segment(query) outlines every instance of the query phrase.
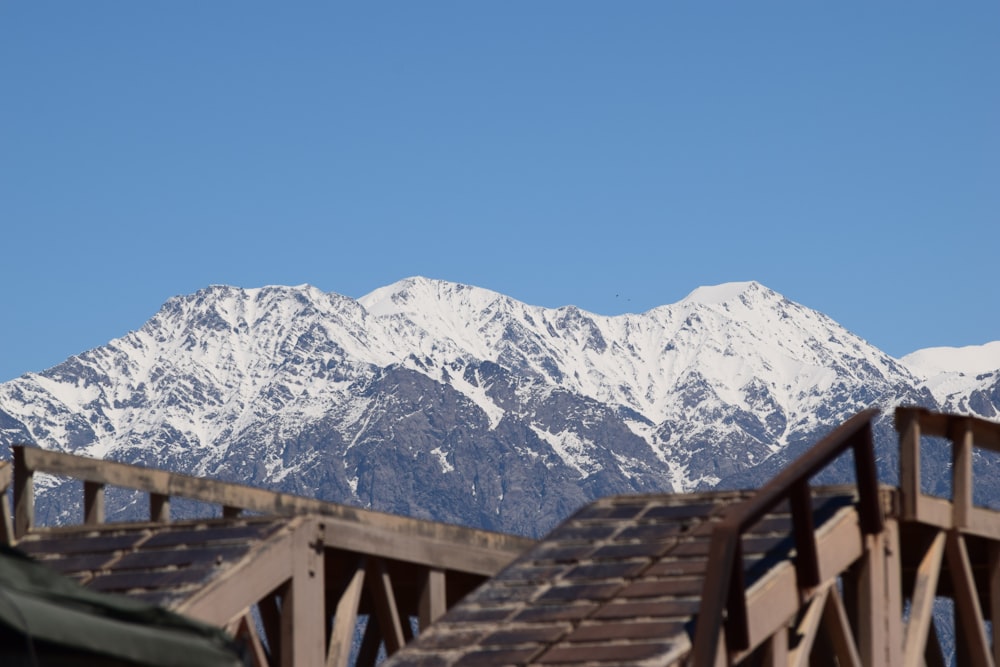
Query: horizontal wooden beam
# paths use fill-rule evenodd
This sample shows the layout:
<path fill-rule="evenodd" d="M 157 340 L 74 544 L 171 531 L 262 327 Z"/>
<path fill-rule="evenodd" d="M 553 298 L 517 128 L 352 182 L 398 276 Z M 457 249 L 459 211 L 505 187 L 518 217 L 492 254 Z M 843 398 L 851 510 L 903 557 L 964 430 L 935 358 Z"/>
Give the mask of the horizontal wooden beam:
<path fill-rule="evenodd" d="M 491 576 L 536 543 L 532 540 L 517 536 L 410 518 L 236 484 L 122 463 L 106 461 L 34 448 L 15 446 L 15 451 L 29 473 L 35 471 L 81 479 L 87 482 L 132 489 L 167 497 L 183 497 L 207 503 L 268 514 L 288 515 L 317 514 L 326 517 L 331 527 L 327 532 L 327 545 L 382 557 L 403 560 L 436 568 Z"/>

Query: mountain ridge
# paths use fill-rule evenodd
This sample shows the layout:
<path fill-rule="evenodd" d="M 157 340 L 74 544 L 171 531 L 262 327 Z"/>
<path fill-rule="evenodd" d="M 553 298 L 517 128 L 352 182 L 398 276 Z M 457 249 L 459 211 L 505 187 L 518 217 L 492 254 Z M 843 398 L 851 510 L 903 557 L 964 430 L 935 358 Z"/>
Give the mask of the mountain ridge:
<path fill-rule="evenodd" d="M 227 478 L 401 513 L 534 534 L 559 518 L 554 513 L 603 494 L 655 490 L 687 491 L 745 477 L 775 454 L 813 437 L 862 408 L 908 402 L 995 417 L 1000 400 L 996 371 L 974 378 L 945 373 L 925 377 L 933 351 L 909 364 L 887 355 L 827 317 L 752 281 L 697 288 L 680 301 L 636 314 L 597 316 L 573 306 L 546 308 L 528 305 L 492 290 L 414 276 L 353 299 L 308 285 L 243 288 L 217 285 L 168 300 L 143 327 L 46 370 L 0 384 L 0 442 L 29 441 L 45 447 Z M 934 383 L 947 375 L 947 393 Z"/>

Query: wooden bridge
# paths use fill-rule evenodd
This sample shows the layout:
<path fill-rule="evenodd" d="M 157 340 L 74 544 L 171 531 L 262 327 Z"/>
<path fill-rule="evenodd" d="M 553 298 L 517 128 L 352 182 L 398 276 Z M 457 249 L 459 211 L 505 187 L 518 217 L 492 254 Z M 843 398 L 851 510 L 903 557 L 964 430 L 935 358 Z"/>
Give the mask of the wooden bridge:
<path fill-rule="evenodd" d="M 903 407 L 896 411 L 900 467 L 899 487 L 878 484 L 870 426 L 876 410 L 855 415 L 758 491 L 611 497 L 586 505 L 540 542 L 465 528 L 398 517 L 240 486 L 22 447 L 14 448 L 14 467 L 0 465 L 0 490 L 13 485 L 13 508 L 3 493 L 0 537 L 90 587 L 138 597 L 226 628 L 245 640 L 257 665 L 373 665 L 386 655 L 389 667 L 453 665 L 763 665 L 943 666 L 947 664 L 934 615 L 951 608 L 957 664 L 981 667 L 1000 664 L 1000 643 L 992 640 L 989 623 L 1000 614 L 1000 512 L 973 504 L 973 460 L 978 449 L 1000 452 L 1000 423 Z M 34 526 L 32 480 L 36 472 L 82 479 L 82 526 Z M 930 438 L 951 447 L 951 498 L 928 495 L 921 487 L 921 448 Z M 104 489 L 110 486 L 141 490 L 149 495 L 149 522 L 104 523 Z M 853 454 L 856 482 L 850 486 L 814 487 L 810 481 L 848 450 Z M 216 518 L 170 521 L 170 498 L 190 498 L 219 507 Z M 954 603 L 935 612 L 937 597 Z"/>

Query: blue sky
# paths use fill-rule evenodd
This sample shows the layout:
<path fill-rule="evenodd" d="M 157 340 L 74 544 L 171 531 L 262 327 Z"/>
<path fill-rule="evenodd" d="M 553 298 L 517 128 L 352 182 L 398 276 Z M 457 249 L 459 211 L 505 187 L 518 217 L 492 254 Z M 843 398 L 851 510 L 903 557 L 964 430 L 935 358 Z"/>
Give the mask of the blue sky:
<path fill-rule="evenodd" d="M 170 297 L 220 283 L 246 287 L 307 283 L 354 298 L 407 276 L 421 275 L 492 288 L 534 305 L 571 305 L 609 315 L 675 302 L 699 285 L 752 279 L 831 317 L 895 357 L 928 346 L 978 344 L 1000 339 L 997 267 L 1000 239 L 1000 5 L 994 2 L 590 2 L 584 1 L 422 2 L 20 2 L 0 0 L 0 381 L 44 368 L 138 328 Z"/>

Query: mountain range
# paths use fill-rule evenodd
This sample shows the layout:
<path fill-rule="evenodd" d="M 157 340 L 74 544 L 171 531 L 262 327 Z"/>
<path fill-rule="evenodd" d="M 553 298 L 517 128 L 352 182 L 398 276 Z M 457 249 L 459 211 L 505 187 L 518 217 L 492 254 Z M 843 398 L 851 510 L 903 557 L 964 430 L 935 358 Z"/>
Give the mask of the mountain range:
<path fill-rule="evenodd" d="M 308 286 L 245 289 L 218 285 L 171 299 L 139 329 L 46 370 L 0 384 L 0 452 L 18 443 L 241 482 L 390 512 L 536 536 L 591 499 L 605 495 L 759 485 L 787 459 L 860 409 L 908 404 L 996 419 L 1000 413 L 1000 341 L 972 348 L 934 348 L 894 359 L 823 315 L 752 281 L 697 288 L 683 300 L 639 314 L 600 316 L 569 306 L 555 309 L 532 306 L 487 289 L 418 277 L 399 281 L 356 300 Z M 38 507 L 51 522 L 67 519 L 61 482 L 49 479 Z M 876 427 L 882 465 L 892 474 L 891 421 L 885 416 Z"/>

